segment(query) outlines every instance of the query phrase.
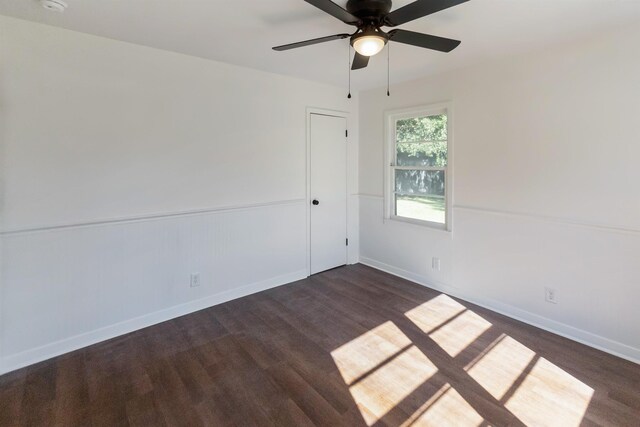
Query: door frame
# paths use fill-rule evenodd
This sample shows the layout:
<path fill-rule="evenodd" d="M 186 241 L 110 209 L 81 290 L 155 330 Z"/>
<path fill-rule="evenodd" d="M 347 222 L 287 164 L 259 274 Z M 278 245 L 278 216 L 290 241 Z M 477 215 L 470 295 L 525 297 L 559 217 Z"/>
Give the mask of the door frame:
<path fill-rule="evenodd" d="M 350 211 L 349 180 L 350 165 L 349 152 L 348 148 L 352 137 L 351 132 L 349 132 L 350 120 L 350 112 L 335 110 L 313 107 L 306 107 L 306 114 L 306 187 L 305 192 L 306 208 L 306 267 L 307 277 L 311 276 L 311 240 L 310 236 L 311 230 L 311 212 L 310 208 L 311 200 L 310 188 L 311 146 L 311 115 L 314 114 L 342 118 L 346 121 L 347 139 L 345 147 L 346 165 L 346 174 L 347 182 L 345 182 L 346 194 L 346 216 L 347 226 L 345 231 L 347 239 L 351 240 L 349 222 Z M 348 264 L 350 257 L 350 245 L 347 245 L 347 250 L 346 263 Z"/>

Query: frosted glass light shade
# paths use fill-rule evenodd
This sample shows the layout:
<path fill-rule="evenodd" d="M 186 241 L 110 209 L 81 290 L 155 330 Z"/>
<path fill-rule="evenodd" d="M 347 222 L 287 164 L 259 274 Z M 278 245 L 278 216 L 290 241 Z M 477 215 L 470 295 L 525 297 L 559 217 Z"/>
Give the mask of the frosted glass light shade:
<path fill-rule="evenodd" d="M 384 48 L 385 44 L 385 40 L 383 37 L 375 35 L 368 35 L 357 38 L 353 43 L 353 47 L 360 55 L 367 56 L 372 56 L 377 54 Z"/>

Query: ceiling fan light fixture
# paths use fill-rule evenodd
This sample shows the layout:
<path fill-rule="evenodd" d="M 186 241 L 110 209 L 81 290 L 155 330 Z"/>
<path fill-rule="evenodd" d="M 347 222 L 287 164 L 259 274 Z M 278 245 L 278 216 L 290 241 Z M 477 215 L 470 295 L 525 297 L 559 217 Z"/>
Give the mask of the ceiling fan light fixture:
<path fill-rule="evenodd" d="M 361 37 L 355 40 L 353 44 L 354 49 L 360 54 L 364 56 L 373 56 L 379 53 L 384 47 L 386 43 L 386 39 L 380 36 L 376 35 L 370 35 Z"/>
<path fill-rule="evenodd" d="M 375 29 L 370 28 L 358 34 L 353 37 L 351 43 L 354 48 L 360 55 L 369 57 L 377 54 L 383 49 L 387 42 L 388 38 L 382 33 Z"/>

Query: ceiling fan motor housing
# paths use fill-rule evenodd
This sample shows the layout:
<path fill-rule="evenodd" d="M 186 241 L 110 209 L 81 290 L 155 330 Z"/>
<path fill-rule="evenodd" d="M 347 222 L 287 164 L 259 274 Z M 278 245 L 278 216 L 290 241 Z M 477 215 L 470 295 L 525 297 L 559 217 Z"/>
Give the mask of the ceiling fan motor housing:
<path fill-rule="evenodd" d="M 384 17 L 390 12 L 392 5 L 392 0 L 348 0 L 346 7 L 347 11 L 366 22 L 367 23 L 377 25 L 381 25 Z"/>

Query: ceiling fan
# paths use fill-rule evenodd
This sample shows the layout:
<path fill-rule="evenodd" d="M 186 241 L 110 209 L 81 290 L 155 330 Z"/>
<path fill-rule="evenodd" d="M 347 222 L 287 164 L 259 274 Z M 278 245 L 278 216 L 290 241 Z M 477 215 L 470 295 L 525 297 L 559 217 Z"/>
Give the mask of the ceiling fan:
<path fill-rule="evenodd" d="M 352 34 L 345 33 L 274 47 L 275 51 L 282 51 L 340 39 L 351 38 L 350 43 L 354 48 L 356 52 L 351 69 L 355 70 L 365 68 L 368 64 L 370 57 L 380 52 L 389 41 L 393 41 L 443 52 L 449 52 L 456 48 L 461 42 L 456 40 L 399 29 L 394 29 L 387 32 L 383 31 L 381 27 L 395 27 L 417 19 L 460 4 L 469 0 L 418 0 L 391 12 L 392 0 L 348 0 L 346 10 L 330 0 L 303 0 L 349 25 L 357 27 L 356 31 Z"/>

